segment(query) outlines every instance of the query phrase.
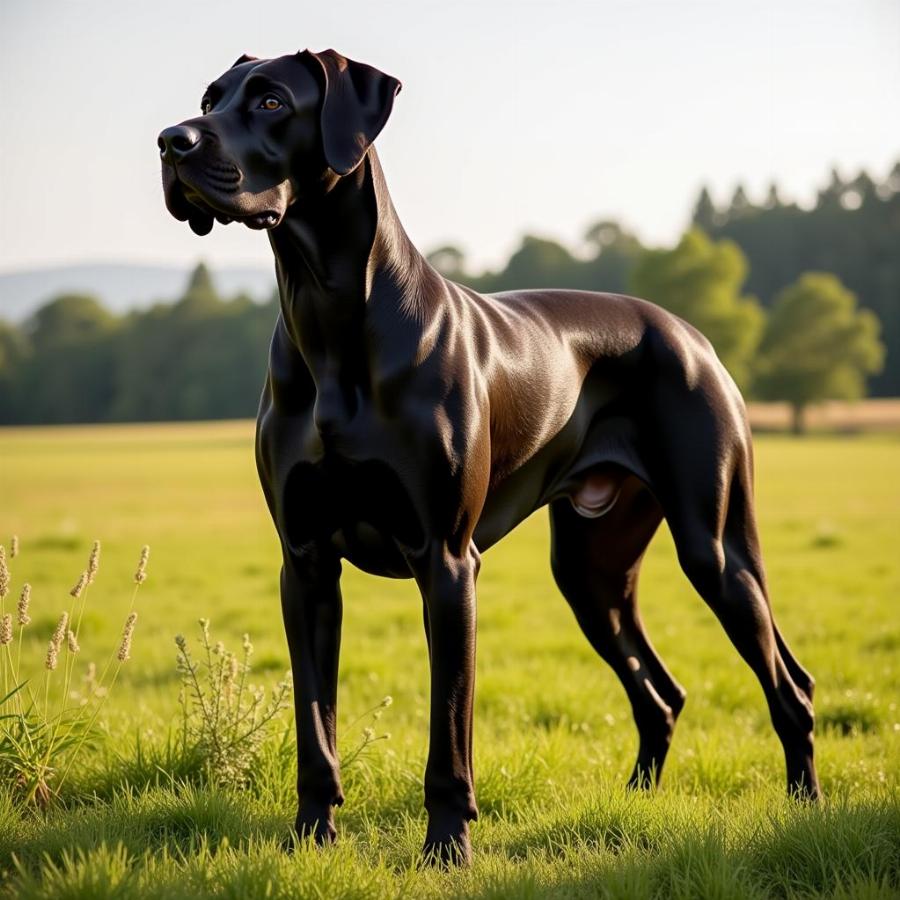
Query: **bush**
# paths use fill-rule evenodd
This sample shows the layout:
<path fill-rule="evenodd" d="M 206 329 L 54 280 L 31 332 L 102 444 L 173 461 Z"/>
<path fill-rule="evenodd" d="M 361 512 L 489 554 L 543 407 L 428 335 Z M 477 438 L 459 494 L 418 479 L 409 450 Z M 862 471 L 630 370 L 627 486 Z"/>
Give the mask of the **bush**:
<path fill-rule="evenodd" d="M 180 704 L 182 712 L 181 739 L 185 755 L 197 754 L 210 781 L 221 785 L 242 786 L 248 783 L 262 745 L 280 714 L 289 704 L 291 692 L 290 672 L 270 691 L 268 702 L 263 688 L 249 684 L 250 662 L 253 650 L 249 635 L 243 635 L 241 658 L 227 650 L 221 640 L 213 643 L 210 636 L 210 621 L 204 618 L 199 620 L 201 652 L 199 662 L 194 660 L 184 636 L 176 636 L 178 670 L 181 676 Z"/>

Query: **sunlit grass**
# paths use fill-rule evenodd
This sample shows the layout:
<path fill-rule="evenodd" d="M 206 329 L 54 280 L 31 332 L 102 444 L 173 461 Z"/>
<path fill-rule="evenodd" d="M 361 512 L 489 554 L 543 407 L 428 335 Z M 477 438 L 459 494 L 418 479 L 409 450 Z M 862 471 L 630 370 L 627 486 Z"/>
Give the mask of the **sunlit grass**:
<path fill-rule="evenodd" d="M 29 659 L 38 660 L 94 538 L 103 539 L 104 560 L 82 626 L 80 657 L 87 663 L 114 644 L 130 601 L 135 546 L 152 545 L 153 561 L 138 601 L 141 627 L 104 716 L 109 733 L 67 785 L 61 802 L 44 813 L 22 812 L 0 794 L 0 885 L 11 896 L 231 896 L 235 897 L 528 896 L 693 897 L 895 896 L 900 889 L 900 621 L 896 607 L 900 593 L 900 440 L 896 436 L 794 439 L 766 437 L 757 440 L 758 503 L 776 616 L 798 657 L 817 676 L 818 759 L 827 802 L 817 809 L 783 800 L 783 762 L 757 685 L 710 613 L 678 571 L 668 533 L 661 532 L 645 562 L 640 597 L 650 637 L 688 693 L 660 793 L 649 797 L 629 795 L 621 787 L 634 761 L 636 738 L 623 690 L 585 642 L 549 576 L 546 516 L 540 512 L 485 557 L 480 582 L 474 766 L 481 818 L 473 827 L 474 867 L 448 876 L 415 865 L 424 830 L 421 780 L 426 751 L 428 681 L 420 602 L 411 583 L 373 579 L 346 566 L 339 743 L 347 755 L 360 745 L 368 719 L 348 725 L 390 694 L 394 702 L 377 723 L 392 739 L 375 743 L 345 771 L 346 804 L 337 815 L 340 843 L 332 850 L 285 855 L 279 847 L 294 814 L 291 734 L 267 741 L 251 790 L 211 789 L 170 739 L 179 711 L 174 634 L 195 634 L 197 617 L 208 616 L 229 647 L 253 634 L 255 678 L 268 685 L 280 679 L 289 663 L 279 617 L 277 544 L 255 480 L 250 423 L 0 430 L 0 544 L 19 534 L 20 553 L 11 563 L 14 589 L 32 583 Z"/>

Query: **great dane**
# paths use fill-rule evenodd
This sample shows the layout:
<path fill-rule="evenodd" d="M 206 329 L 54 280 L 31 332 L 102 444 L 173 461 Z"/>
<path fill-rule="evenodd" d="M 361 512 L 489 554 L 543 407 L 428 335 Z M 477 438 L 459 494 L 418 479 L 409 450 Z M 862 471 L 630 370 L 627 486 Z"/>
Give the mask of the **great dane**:
<path fill-rule="evenodd" d="M 415 579 L 421 591 L 431 672 L 430 745 L 423 783 L 428 820 L 424 851 L 433 860 L 464 863 L 470 859 L 469 821 L 478 818 L 471 761 L 476 617 L 475 587 L 482 554 L 540 506 L 550 506 L 552 574 L 588 640 L 619 677 L 631 702 L 640 745 L 629 785 L 649 788 L 659 777 L 685 695 L 651 645 L 638 613 L 636 592 L 641 559 L 663 516 L 669 522 L 681 567 L 760 681 L 786 759 L 788 791 L 812 799 L 820 792 L 813 757 L 813 680 L 791 653 L 773 620 L 754 514 L 751 437 L 741 396 L 707 339 L 687 323 L 644 300 L 619 295 L 565 290 L 529 290 L 482 295 L 442 277 L 413 246 L 394 210 L 373 143 L 389 118 L 400 81 L 328 49 L 262 60 L 244 55 L 203 93 L 201 113 L 159 135 L 166 203 L 171 214 L 202 236 L 219 220 L 267 231 L 275 258 L 280 304 L 258 416 L 256 450 L 259 475 L 283 550 L 281 602 L 295 682 L 299 805 L 295 829 L 324 843 L 335 839 L 333 808 L 343 802 L 336 738 L 336 698 L 342 611 L 341 559 L 373 574 Z"/>

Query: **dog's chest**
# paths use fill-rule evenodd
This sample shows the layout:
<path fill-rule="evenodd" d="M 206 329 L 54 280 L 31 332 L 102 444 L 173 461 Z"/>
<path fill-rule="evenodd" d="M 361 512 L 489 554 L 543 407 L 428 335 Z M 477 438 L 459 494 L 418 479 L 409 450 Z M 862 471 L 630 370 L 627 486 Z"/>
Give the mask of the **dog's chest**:
<path fill-rule="evenodd" d="M 289 545 L 299 553 L 310 544 L 331 543 L 340 555 L 368 572 L 398 577 L 410 575 L 405 556 L 420 550 L 424 540 L 421 493 L 428 485 L 416 475 L 415 451 L 397 428 L 389 428 L 379 413 L 361 406 L 351 412 L 326 403 L 314 405 L 271 439 L 278 465 L 272 473 L 272 492 L 276 499 L 278 528 Z"/>

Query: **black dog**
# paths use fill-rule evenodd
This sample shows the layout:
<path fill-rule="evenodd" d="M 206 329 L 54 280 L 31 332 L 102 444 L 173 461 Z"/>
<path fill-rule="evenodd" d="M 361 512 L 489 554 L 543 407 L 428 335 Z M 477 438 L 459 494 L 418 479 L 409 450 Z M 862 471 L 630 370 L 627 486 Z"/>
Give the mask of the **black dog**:
<path fill-rule="evenodd" d="M 372 143 L 385 125 L 401 85 L 396 79 L 330 51 L 261 60 L 245 56 L 206 89 L 201 115 L 163 131 L 159 138 L 167 207 L 199 235 L 233 219 L 270 233 L 281 299 L 258 421 L 256 454 L 261 481 L 283 548 L 282 607 L 296 686 L 299 808 L 296 829 L 326 842 L 334 838 L 333 807 L 343 802 L 335 735 L 341 612 L 341 558 L 377 575 L 415 578 L 422 592 L 431 672 L 430 749 L 425 773 L 426 853 L 441 860 L 466 861 L 470 854 L 468 821 L 477 818 L 472 769 L 472 714 L 475 642 L 475 585 L 482 553 L 541 505 L 550 505 L 553 574 L 587 638 L 620 677 L 631 702 L 641 742 L 630 785 L 648 787 L 658 779 L 685 695 L 650 644 L 637 610 L 636 589 L 642 557 L 663 516 L 672 530 L 681 566 L 760 681 L 786 758 L 788 789 L 812 798 L 819 790 L 813 759 L 813 681 L 789 650 L 772 619 L 753 508 L 751 439 L 741 396 L 706 339 L 691 326 L 646 301 L 617 295 L 545 290 L 483 296 L 442 278 L 413 247 L 394 211 Z"/>

